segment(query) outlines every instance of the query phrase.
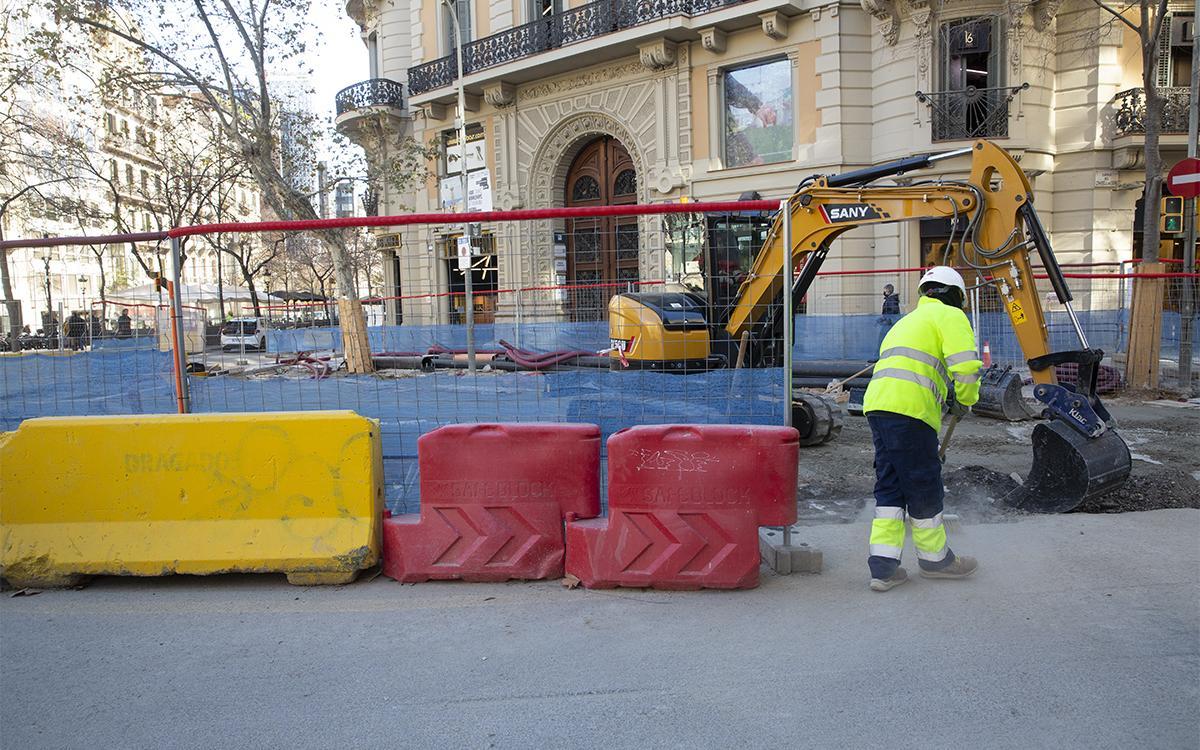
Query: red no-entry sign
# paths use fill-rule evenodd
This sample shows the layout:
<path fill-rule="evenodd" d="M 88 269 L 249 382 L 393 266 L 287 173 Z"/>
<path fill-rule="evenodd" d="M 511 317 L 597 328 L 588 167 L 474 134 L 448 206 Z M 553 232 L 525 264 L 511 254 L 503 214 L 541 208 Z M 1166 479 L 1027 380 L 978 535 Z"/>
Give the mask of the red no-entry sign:
<path fill-rule="evenodd" d="M 1175 165 L 1168 174 L 1167 185 L 1173 195 L 1185 198 L 1195 198 L 1200 196 L 1200 159 L 1194 158 L 1185 158 Z"/>

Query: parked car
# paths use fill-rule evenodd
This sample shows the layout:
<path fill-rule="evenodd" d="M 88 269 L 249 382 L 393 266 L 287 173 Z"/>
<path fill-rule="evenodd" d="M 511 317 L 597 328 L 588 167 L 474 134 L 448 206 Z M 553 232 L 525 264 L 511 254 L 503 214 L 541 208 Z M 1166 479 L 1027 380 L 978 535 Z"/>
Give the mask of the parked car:
<path fill-rule="evenodd" d="M 220 342 L 223 350 L 227 351 L 240 348 L 266 350 L 267 322 L 261 318 L 239 318 L 228 321 L 221 329 Z"/>

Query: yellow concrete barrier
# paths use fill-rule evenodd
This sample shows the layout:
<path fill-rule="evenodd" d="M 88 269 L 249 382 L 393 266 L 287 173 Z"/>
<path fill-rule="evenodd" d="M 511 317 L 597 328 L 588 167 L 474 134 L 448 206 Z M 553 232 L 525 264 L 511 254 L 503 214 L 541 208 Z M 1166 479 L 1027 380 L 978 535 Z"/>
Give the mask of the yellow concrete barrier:
<path fill-rule="evenodd" d="M 39 418 L 24 421 L 16 431 L 0 434 L 0 574 L 16 587 L 72 586 L 85 575 L 104 574 L 147 576 L 175 573 L 284 572 L 292 584 L 344 584 L 378 560 L 382 501 L 382 456 L 378 423 L 345 410 L 328 412 Z"/>

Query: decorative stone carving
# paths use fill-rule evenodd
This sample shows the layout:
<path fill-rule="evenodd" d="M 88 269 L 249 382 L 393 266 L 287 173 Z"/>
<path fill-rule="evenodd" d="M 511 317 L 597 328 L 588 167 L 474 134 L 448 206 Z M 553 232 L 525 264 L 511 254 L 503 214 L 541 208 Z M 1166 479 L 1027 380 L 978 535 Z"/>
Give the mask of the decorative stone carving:
<path fill-rule="evenodd" d="M 516 87 L 512 84 L 502 81 L 491 85 L 485 86 L 483 95 L 486 102 L 493 107 L 502 108 L 510 106 L 516 102 Z"/>
<path fill-rule="evenodd" d="M 918 73 L 918 89 L 928 88 L 927 84 L 930 61 L 932 53 L 932 11 L 927 7 L 918 7 L 915 6 L 911 17 L 914 23 L 916 33 L 915 38 L 915 49 Z"/>
<path fill-rule="evenodd" d="M 440 121 L 446 119 L 447 113 L 447 109 L 446 105 L 439 102 L 429 102 L 423 106 L 426 118 L 432 120 Z"/>
<path fill-rule="evenodd" d="M 659 71 L 674 66 L 676 61 L 676 44 L 661 38 L 651 42 L 639 45 L 639 58 L 642 65 L 651 70 Z"/>
<path fill-rule="evenodd" d="M 900 25 L 900 19 L 898 11 L 892 0 L 860 0 L 862 8 L 875 19 L 882 22 L 880 33 L 887 46 L 894 46 L 897 42 Z"/>
<path fill-rule="evenodd" d="M 543 98 L 561 91 L 573 91 L 593 84 L 602 83 L 644 72 L 643 64 L 639 61 L 625 63 L 621 65 L 596 69 L 580 75 L 548 81 L 534 86 L 524 87 L 518 91 L 518 101 L 524 101 Z"/>
<path fill-rule="evenodd" d="M 765 35 L 773 39 L 780 40 L 786 39 L 788 35 L 788 18 L 778 11 L 772 11 L 759 15 L 762 30 Z"/>
<path fill-rule="evenodd" d="M 554 206 L 556 182 L 565 179 L 571 148 L 584 139 L 606 135 L 614 137 L 623 144 L 634 162 L 639 184 L 638 194 L 640 203 L 647 200 L 644 177 L 647 173 L 647 162 L 639 146 L 639 142 L 625 126 L 606 114 L 595 112 L 583 112 L 570 117 L 557 125 L 542 141 L 541 146 L 531 160 L 529 191 L 534 208 Z"/>
<path fill-rule="evenodd" d="M 1054 19 L 1061 3 L 1061 0 L 1036 0 L 1031 6 L 1035 29 L 1045 30 Z"/>
<path fill-rule="evenodd" d="M 1022 0 L 1006 0 L 1006 15 L 1008 16 L 1010 61 L 1012 72 L 1015 79 L 1019 80 L 1022 68 L 1022 54 L 1024 45 L 1025 29 L 1025 11 L 1028 5 Z"/>
<path fill-rule="evenodd" d="M 700 36 L 701 46 L 708 51 L 718 54 L 723 53 L 726 48 L 726 33 L 715 26 L 700 30 Z"/>

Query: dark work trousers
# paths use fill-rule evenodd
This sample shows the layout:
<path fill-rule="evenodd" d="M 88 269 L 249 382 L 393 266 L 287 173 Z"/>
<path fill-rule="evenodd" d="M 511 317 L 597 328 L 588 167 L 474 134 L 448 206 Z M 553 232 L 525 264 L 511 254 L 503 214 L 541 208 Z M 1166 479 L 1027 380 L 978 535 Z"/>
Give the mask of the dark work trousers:
<path fill-rule="evenodd" d="M 905 537 L 904 515 L 910 518 L 919 566 L 934 571 L 950 565 L 955 558 L 947 543 L 942 517 L 944 493 L 941 463 L 938 456 L 939 434 L 925 422 L 905 415 L 876 411 L 867 414 L 874 444 L 876 481 L 874 491 L 876 506 L 870 542 L 869 567 L 873 578 L 890 579 L 899 565 Z"/>

